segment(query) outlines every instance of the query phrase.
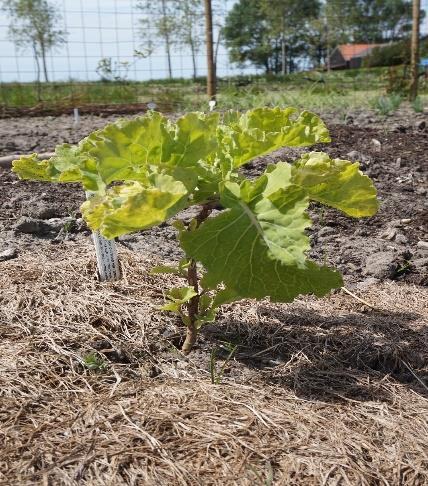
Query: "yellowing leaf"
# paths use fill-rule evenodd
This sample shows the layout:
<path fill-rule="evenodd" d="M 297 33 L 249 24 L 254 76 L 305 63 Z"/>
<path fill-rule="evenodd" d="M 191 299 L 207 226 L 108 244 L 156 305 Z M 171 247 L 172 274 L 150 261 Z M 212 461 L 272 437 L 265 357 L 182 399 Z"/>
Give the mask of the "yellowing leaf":
<path fill-rule="evenodd" d="M 297 109 L 291 108 L 282 109 L 277 108 L 258 108 L 247 112 L 239 118 L 230 116 L 226 117 L 230 124 L 223 128 L 223 135 L 222 142 L 233 162 L 233 167 L 239 167 L 253 158 L 273 151 L 285 146 L 296 147 L 307 146 L 322 142 L 330 142 L 329 134 L 325 125 L 319 117 L 312 113 L 304 111 L 296 118 Z"/>
<path fill-rule="evenodd" d="M 314 152 L 303 155 L 292 168 L 292 181 L 303 188 L 311 199 L 343 211 L 347 215 L 355 217 L 372 216 L 378 211 L 378 202 L 376 196 L 376 190 L 371 179 L 362 173 L 359 169 L 359 164 L 339 159 L 332 159 L 326 154 L 319 152 Z M 279 168 L 274 170 L 273 175 L 280 169 L 283 164 L 279 164 Z"/>
<path fill-rule="evenodd" d="M 98 230 L 104 236 L 110 239 L 127 233 L 141 230 L 158 224 L 172 216 L 185 207 L 188 194 L 184 185 L 180 182 L 167 175 L 154 175 L 152 179 L 152 185 L 144 186 L 138 182 L 113 187 L 107 191 L 105 195 L 93 197 L 82 205 L 82 212 L 90 227 L 94 230 Z"/>
<path fill-rule="evenodd" d="M 12 162 L 12 170 L 19 175 L 21 179 L 26 179 L 40 181 L 53 181 L 49 173 L 49 163 L 47 160 L 39 161 L 37 154 L 33 154 L 29 156 L 23 156 L 16 160 Z"/>

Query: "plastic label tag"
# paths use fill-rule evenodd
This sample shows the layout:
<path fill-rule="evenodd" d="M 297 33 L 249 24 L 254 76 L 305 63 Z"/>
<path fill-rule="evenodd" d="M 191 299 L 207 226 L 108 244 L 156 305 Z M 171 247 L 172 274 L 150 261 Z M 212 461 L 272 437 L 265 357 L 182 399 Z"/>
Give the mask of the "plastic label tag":
<path fill-rule="evenodd" d="M 96 255 L 98 271 L 98 274 L 100 281 L 113 281 L 121 279 L 121 274 L 115 241 L 113 240 L 108 240 L 103 237 L 97 232 L 92 232 L 92 238 L 94 243 Z M 86 196 L 89 200 L 94 195 L 90 192 L 86 192 Z"/>

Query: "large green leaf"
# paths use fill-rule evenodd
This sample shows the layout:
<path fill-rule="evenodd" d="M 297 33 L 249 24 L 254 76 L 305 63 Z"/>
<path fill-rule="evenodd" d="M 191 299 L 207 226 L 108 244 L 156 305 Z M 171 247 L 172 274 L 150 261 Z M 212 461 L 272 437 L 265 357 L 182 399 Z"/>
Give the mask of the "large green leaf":
<path fill-rule="evenodd" d="M 217 150 L 218 144 L 217 130 L 219 121 L 219 113 L 213 113 L 207 114 L 199 113 L 189 113 L 178 119 L 176 126 L 176 135 L 171 156 L 171 164 L 186 167 L 194 167 L 197 162 L 206 158 Z"/>
<path fill-rule="evenodd" d="M 294 147 L 308 146 L 322 142 L 330 142 L 329 133 L 325 125 L 319 117 L 312 113 L 305 111 L 296 117 L 297 110 L 293 108 L 282 109 L 278 108 L 258 108 L 248 111 L 239 117 L 235 114 L 229 114 L 225 116 L 225 125 L 222 130 L 221 138 L 224 152 L 228 153 L 234 168 L 239 167 L 253 158 L 273 151 L 285 146 Z"/>
<path fill-rule="evenodd" d="M 188 193 L 184 184 L 167 175 L 153 175 L 150 179 L 151 185 L 145 186 L 138 182 L 134 182 L 112 187 L 103 195 L 96 195 L 82 205 L 82 212 L 85 219 L 93 230 L 97 230 L 108 239 L 128 233 L 141 230 L 159 224 L 175 214 L 186 206 Z"/>
<path fill-rule="evenodd" d="M 239 185 L 226 182 L 222 195 L 221 202 L 228 210 L 216 217 L 207 220 L 197 230 L 181 233 L 181 243 L 188 256 L 201 261 L 207 271 L 202 284 L 211 289 L 223 283 L 227 291 L 225 299 L 238 298 L 258 298 L 269 297 L 274 301 L 292 301 L 298 294 L 312 293 L 318 296 L 322 296 L 332 289 L 343 285 L 340 274 L 326 267 L 320 267 L 306 259 L 305 251 L 310 246 L 304 229 L 309 225 L 309 219 L 305 212 L 308 205 L 308 198 L 304 190 L 295 185 L 285 182 L 285 187 L 276 190 L 268 181 L 276 176 L 268 173 L 252 183 L 246 182 Z"/>
<path fill-rule="evenodd" d="M 362 173 L 359 169 L 359 164 L 339 159 L 332 159 L 326 154 L 319 152 L 314 152 L 304 155 L 293 165 L 291 179 L 293 183 L 302 187 L 307 193 L 309 198 L 340 210 L 350 216 L 356 217 L 371 216 L 378 211 L 378 202 L 376 196 L 376 190 L 371 179 Z M 278 164 L 277 168 L 273 169 L 272 176 L 276 177 L 285 170 L 283 166 L 289 164 Z"/>
<path fill-rule="evenodd" d="M 81 149 L 95 160 L 98 173 L 104 182 L 108 184 L 114 181 L 125 180 L 136 180 L 142 182 L 146 176 L 147 168 L 150 164 L 157 165 L 170 159 L 174 143 L 174 134 L 167 119 L 157 112 L 151 112 L 144 116 L 129 120 L 122 120 L 108 125 L 103 129 L 96 132 L 86 139 Z"/>

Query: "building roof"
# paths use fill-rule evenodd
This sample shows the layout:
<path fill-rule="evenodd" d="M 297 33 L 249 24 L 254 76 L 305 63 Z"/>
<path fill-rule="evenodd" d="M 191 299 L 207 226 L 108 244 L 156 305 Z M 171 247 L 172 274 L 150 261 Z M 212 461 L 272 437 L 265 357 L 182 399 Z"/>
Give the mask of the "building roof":
<path fill-rule="evenodd" d="M 363 57 L 369 54 L 373 48 L 379 46 L 379 44 L 347 44 L 343 45 L 336 46 L 340 52 L 345 61 L 349 61 L 355 57 Z"/>

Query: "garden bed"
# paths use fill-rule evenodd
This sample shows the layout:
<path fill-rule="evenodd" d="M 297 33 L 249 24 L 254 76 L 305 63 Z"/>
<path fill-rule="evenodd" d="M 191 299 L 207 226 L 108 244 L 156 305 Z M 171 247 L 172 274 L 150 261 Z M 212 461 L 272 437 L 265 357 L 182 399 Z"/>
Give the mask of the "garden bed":
<path fill-rule="evenodd" d="M 204 327 L 194 351 L 186 358 L 177 350 L 185 334 L 177 319 L 157 310 L 163 302 L 163 290 L 174 284 L 169 277 L 147 275 L 155 263 L 175 261 L 180 255 L 174 228 L 170 224 L 119 239 L 118 247 L 124 278 L 116 283 L 99 283 L 96 279 L 95 257 L 89 231 L 77 213 L 84 196 L 79 186 L 18 181 L 8 169 L 0 169 L 0 318 L 0 483 L 5 484 L 118 484 L 305 484 L 397 484 L 422 485 L 428 483 L 428 465 L 425 452 L 428 446 L 428 318 L 427 167 L 428 140 L 425 128 L 409 128 L 404 131 L 335 124 L 330 127 L 333 143 L 321 148 L 333 156 L 360 160 L 377 187 L 381 205 L 378 215 L 358 221 L 312 206 L 314 259 L 336 266 L 344 273 L 346 285 L 360 300 L 340 290 L 323 299 L 300 298 L 291 304 L 245 301 L 223 307 L 216 322 Z M 83 117 L 77 130 L 66 117 L 0 120 L 1 154 L 51 151 L 57 142 L 74 142 L 107 120 L 100 117 Z M 292 160 L 300 151 L 287 149 L 257 160 L 245 168 L 247 175 L 257 176 L 270 161 Z"/>

